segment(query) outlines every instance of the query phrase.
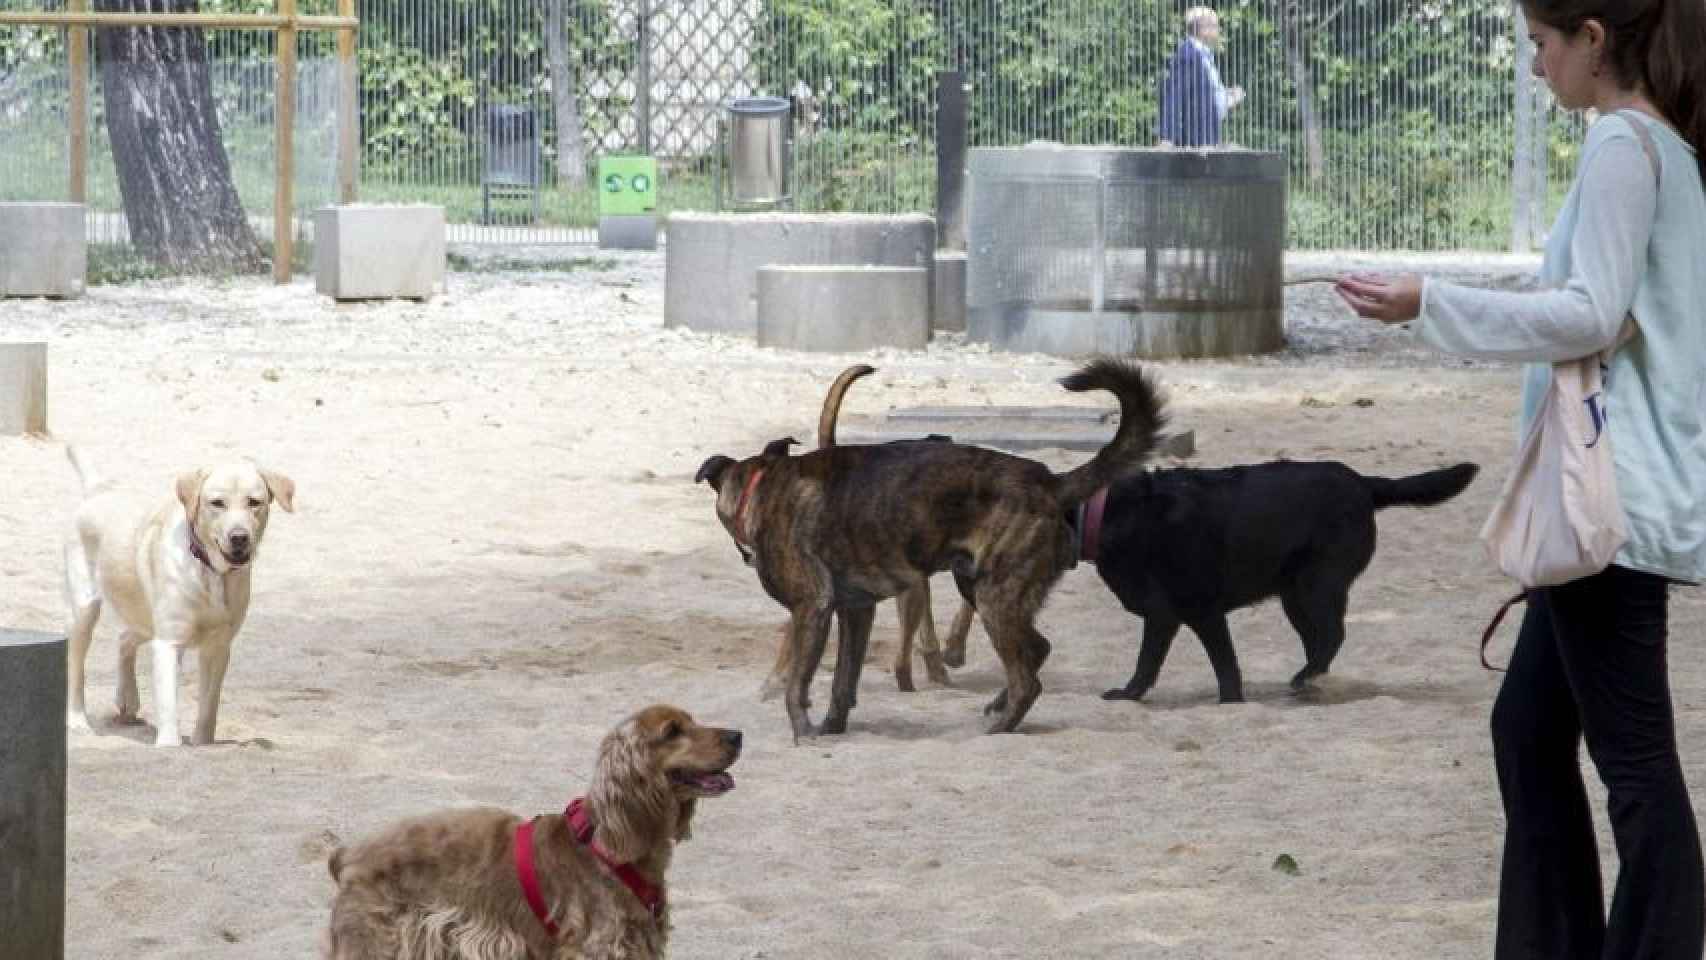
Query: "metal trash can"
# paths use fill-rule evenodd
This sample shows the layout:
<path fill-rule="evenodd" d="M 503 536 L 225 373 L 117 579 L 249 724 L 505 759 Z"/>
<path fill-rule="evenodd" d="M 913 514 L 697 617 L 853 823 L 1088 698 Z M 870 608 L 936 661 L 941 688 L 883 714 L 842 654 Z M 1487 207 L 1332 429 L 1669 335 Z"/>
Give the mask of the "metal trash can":
<path fill-rule="evenodd" d="M 484 143 L 484 168 L 482 174 L 482 223 L 493 223 L 492 198 L 530 198 L 532 207 L 532 223 L 540 217 L 541 147 L 537 117 L 530 107 L 513 104 L 495 104 L 487 106 Z"/>
<path fill-rule="evenodd" d="M 748 97 L 732 99 L 728 104 L 727 163 L 729 174 L 729 198 L 734 206 L 780 206 L 788 200 L 788 127 L 792 106 L 789 100 L 778 97 Z"/>

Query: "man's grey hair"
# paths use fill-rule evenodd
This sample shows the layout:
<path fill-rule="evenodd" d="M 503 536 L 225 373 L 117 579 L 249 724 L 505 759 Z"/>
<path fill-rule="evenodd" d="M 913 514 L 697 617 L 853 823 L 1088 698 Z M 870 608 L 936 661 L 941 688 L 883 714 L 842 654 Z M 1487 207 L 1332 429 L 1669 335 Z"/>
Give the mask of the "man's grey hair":
<path fill-rule="evenodd" d="M 1187 34 L 1192 37 L 1199 35 L 1203 27 L 1207 22 L 1218 19 L 1215 9 L 1205 6 L 1196 6 L 1187 9 L 1184 15 L 1184 21 Z"/>

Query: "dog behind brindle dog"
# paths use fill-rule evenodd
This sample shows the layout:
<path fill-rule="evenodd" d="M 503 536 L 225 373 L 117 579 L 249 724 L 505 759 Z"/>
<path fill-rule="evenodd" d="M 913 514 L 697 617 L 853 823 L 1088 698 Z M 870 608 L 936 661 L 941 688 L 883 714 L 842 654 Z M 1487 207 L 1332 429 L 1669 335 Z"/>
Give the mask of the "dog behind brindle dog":
<path fill-rule="evenodd" d="M 844 732 L 864 660 L 875 602 L 915 588 L 932 573 L 951 569 L 961 593 L 978 611 L 1006 673 L 1006 685 L 985 710 L 997 714 L 989 732 L 1010 732 L 1017 727 L 1042 690 L 1038 674 L 1051 648 L 1033 623 L 1052 586 L 1075 561 L 1067 514 L 1096 490 L 1142 467 L 1165 420 L 1158 391 L 1134 365 L 1104 358 L 1061 380 L 1068 391 L 1103 389 L 1115 394 L 1121 406 L 1121 422 L 1111 442 L 1081 467 L 1057 475 L 1035 461 L 987 449 L 943 442 L 831 447 L 792 457 L 771 452 L 737 462 L 721 454 L 707 459 L 695 476 L 717 491 L 717 517 L 756 569 L 765 591 L 791 612 L 789 677 L 784 697 L 795 738 L 814 735 L 806 707 L 810 684 L 825 649 L 831 618 L 839 621 L 839 646 L 831 702 L 821 732 Z"/>
<path fill-rule="evenodd" d="M 1397 479 L 1364 476 L 1342 463 L 1280 461 L 1218 469 L 1171 468 L 1129 476 L 1110 487 L 1104 507 L 1092 501 L 1086 512 L 1086 553 L 1126 610 L 1143 618 L 1143 637 L 1134 672 L 1124 687 L 1105 692 L 1104 699 L 1139 700 L 1152 687 L 1180 625 L 1189 626 L 1201 640 L 1215 672 L 1222 703 L 1243 700 L 1242 682 L 1225 614 L 1276 596 L 1303 643 L 1307 661 L 1290 683 L 1295 690 L 1327 671 L 1343 641 L 1349 588 L 1371 561 L 1376 545 L 1375 511 L 1391 505 L 1432 506 L 1456 496 L 1471 482 L 1479 467 L 1470 462 Z M 1102 517 L 1099 531 L 1088 530 L 1098 512 Z"/>

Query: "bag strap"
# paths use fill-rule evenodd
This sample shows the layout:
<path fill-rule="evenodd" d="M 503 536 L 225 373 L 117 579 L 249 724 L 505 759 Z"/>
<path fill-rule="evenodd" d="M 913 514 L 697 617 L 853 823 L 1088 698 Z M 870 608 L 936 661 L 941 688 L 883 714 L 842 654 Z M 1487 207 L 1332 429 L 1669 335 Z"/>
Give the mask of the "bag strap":
<path fill-rule="evenodd" d="M 1527 601 L 1527 591 L 1518 593 L 1502 604 L 1482 634 L 1480 646 L 1480 657 L 1482 666 L 1489 671 L 1504 672 L 1504 668 L 1495 667 L 1487 660 L 1487 648 L 1494 633 L 1511 608 L 1516 604 Z"/>
<path fill-rule="evenodd" d="M 1662 163 L 1649 129 L 1645 121 L 1641 120 L 1639 111 L 1626 109 L 1617 111 L 1617 115 L 1623 118 L 1630 126 L 1636 135 L 1651 165 L 1655 179 L 1655 187 L 1662 182 Z"/>
<path fill-rule="evenodd" d="M 1647 124 L 1641 117 L 1641 112 L 1631 109 L 1615 111 L 1631 128 L 1647 157 L 1655 179 L 1655 193 L 1662 182 L 1662 164 L 1660 156 Z M 1638 333 L 1638 325 L 1631 309 L 1626 316 L 1617 340 L 1599 355 L 1601 364 L 1609 364 L 1614 352 Z"/>

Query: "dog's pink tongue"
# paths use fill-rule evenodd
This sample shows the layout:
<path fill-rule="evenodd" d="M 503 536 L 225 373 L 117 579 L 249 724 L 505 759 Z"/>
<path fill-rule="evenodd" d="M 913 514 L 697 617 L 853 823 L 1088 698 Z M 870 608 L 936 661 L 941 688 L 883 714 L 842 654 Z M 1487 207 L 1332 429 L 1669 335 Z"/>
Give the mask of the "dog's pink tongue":
<path fill-rule="evenodd" d="M 700 775 L 697 782 L 698 786 L 706 791 L 721 794 L 733 789 L 735 785 L 734 778 L 726 772 L 707 774 Z"/>

